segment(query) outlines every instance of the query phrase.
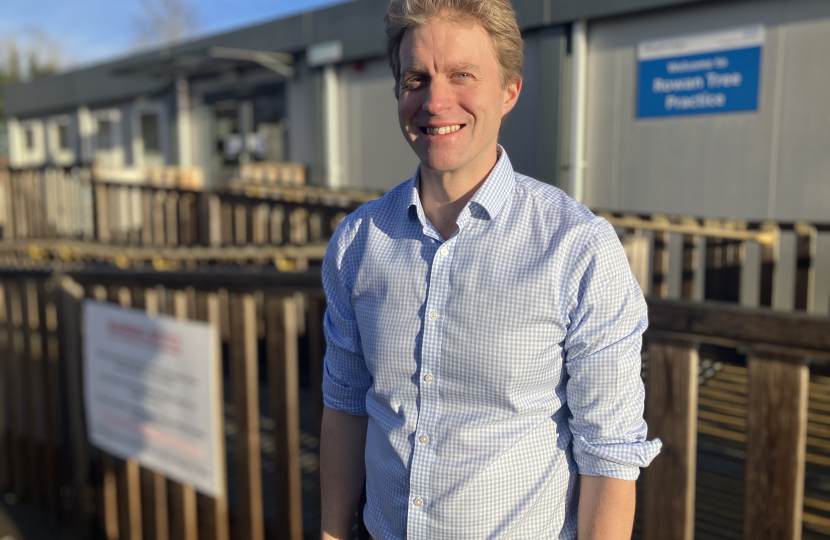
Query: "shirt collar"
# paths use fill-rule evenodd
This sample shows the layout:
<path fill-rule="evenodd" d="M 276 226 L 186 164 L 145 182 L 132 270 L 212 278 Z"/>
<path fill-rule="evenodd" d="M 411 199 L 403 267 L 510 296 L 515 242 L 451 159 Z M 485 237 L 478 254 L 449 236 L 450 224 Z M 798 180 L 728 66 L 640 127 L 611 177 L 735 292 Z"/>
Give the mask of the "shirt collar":
<path fill-rule="evenodd" d="M 477 191 L 467 205 L 474 216 L 490 220 L 496 217 L 509 197 L 515 182 L 515 173 L 505 150 L 499 145 L 499 159 L 483 184 Z M 410 179 L 410 197 L 406 209 L 407 215 L 412 218 L 417 217 L 425 227 L 426 221 L 418 190 L 418 180 L 420 176 L 420 164 L 414 176 Z M 484 212 L 477 212 L 479 208 Z"/>

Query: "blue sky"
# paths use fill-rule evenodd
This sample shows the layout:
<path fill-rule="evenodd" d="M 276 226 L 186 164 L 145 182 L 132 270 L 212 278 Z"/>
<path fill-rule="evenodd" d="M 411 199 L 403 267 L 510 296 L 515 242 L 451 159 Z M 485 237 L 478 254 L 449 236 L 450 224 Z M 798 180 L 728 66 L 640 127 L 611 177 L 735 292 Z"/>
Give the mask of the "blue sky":
<path fill-rule="evenodd" d="M 60 47 L 64 60 L 74 65 L 88 65 L 131 53 L 134 42 L 133 22 L 140 5 L 139 0 L 0 0 L 0 45 L 12 38 L 24 41 L 36 30 L 46 35 Z M 198 10 L 202 35 L 214 34 L 251 24 L 340 3 L 347 0 L 191 0 Z"/>

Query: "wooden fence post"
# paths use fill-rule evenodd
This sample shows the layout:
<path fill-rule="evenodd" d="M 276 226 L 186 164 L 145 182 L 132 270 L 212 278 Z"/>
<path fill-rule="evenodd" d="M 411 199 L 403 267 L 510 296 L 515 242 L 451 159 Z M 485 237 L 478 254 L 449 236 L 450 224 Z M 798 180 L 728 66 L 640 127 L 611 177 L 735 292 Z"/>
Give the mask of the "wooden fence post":
<path fill-rule="evenodd" d="M 815 261 L 817 246 L 817 228 L 807 223 L 800 222 L 795 225 L 795 230 L 797 237 L 797 257 L 794 306 L 795 310 L 800 311 L 812 312 L 814 307 L 815 279 Z"/>
<path fill-rule="evenodd" d="M 644 507 L 643 540 L 694 540 L 694 515 L 697 431 L 698 375 L 698 355 L 696 350 L 688 345 L 664 343 L 652 343 L 649 347 L 649 371 L 647 381 L 646 417 L 650 437 L 659 437 L 663 443 L 661 453 L 644 473 Z"/>
<path fill-rule="evenodd" d="M 239 498 L 237 506 L 236 532 L 232 537 L 249 540 L 264 540 L 264 523 L 262 499 L 261 456 L 259 410 L 258 364 L 256 329 L 256 304 L 252 294 L 233 294 L 230 296 L 231 324 L 230 341 L 230 358 L 233 388 L 234 416 L 236 427 L 236 450 Z"/>
<path fill-rule="evenodd" d="M 200 505 L 204 524 L 204 540 L 229 540 L 228 504 L 227 491 L 215 499 L 199 494 Z M 217 342 L 216 346 L 221 352 L 220 305 L 218 294 L 213 292 L 200 292 L 197 301 L 197 311 L 199 319 L 209 323 L 214 330 Z M 215 394 L 220 396 L 220 402 L 215 406 L 219 408 L 220 426 L 219 445 L 216 452 L 221 456 L 222 462 L 218 472 L 220 484 L 227 490 L 227 473 L 225 465 L 225 426 L 223 388 L 223 374 L 221 358 L 214 374 L 214 380 L 216 385 Z"/>
<path fill-rule="evenodd" d="M 274 433 L 276 442 L 276 477 L 277 529 L 284 540 L 303 540 L 302 501 L 302 485 L 300 459 L 300 432 L 297 311 L 294 298 L 268 296 L 266 302 L 268 371 L 269 375 L 271 408 L 275 423 Z"/>
<path fill-rule="evenodd" d="M 796 358 L 785 358 L 751 353 L 749 360 L 748 417 L 745 470 L 744 517 L 744 540 L 800 540 L 801 536 L 804 491 L 809 373 L 807 365 Z"/>

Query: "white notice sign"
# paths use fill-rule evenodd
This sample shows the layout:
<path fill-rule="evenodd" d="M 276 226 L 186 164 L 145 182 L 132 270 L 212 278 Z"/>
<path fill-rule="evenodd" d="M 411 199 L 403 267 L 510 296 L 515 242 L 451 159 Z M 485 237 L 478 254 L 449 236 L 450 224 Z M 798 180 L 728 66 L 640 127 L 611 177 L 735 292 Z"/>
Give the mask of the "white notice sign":
<path fill-rule="evenodd" d="M 200 492 L 215 497 L 224 492 L 223 456 L 219 454 L 221 430 L 221 399 L 219 373 L 219 352 L 214 330 L 206 323 L 179 320 L 167 316 L 149 317 L 142 311 L 86 300 L 83 307 L 84 336 L 84 388 L 87 422 L 92 444 L 118 457 L 135 459 L 142 465 L 179 482 L 191 484 Z"/>

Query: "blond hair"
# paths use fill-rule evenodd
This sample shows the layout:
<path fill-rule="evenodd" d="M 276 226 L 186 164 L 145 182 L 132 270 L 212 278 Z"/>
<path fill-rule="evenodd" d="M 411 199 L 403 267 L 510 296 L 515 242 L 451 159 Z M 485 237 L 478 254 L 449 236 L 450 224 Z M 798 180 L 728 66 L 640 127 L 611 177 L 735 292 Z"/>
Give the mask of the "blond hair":
<path fill-rule="evenodd" d="M 454 21 L 472 22 L 481 26 L 491 37 L 500 70 L 502 86 L 522 80 L 523 52 L 523 43 L 514 12 L 509 0 L 391 0 L 386 18 L 387 50 L 391 67 L 395 78 L 395 96 L 399 97 L 401 67 L 400 58 L 400 46 L 407 29 L 419 27 L 427 25 L 430 18 L 440 15 Z"/>

